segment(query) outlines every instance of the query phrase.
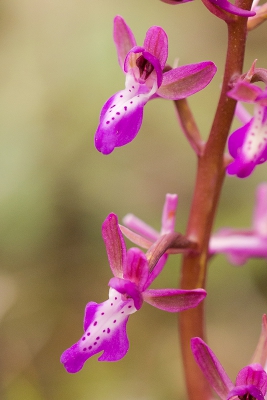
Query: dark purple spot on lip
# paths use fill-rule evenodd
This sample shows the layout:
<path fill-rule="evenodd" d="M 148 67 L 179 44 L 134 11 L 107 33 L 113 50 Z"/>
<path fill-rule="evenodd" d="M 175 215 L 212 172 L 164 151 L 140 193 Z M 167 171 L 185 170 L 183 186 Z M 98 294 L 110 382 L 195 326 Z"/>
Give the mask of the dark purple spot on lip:
<path fill-rule="evenodd" d="M 117 105 L 113 105 L 109 108 L 113 108 Z"/>
<path fill-rule="evenodd" d="M 113 303 L 111 303 L 111 306 L 113 306 Z"/>
<path fill-rule="evenodd" d="M 82 339 L 84 342 L 85 338 L 85 337 L 83 337 Z"/>
<path fill-rule="evenodd" d="M 102 331 L 105 332 L 105 329 Z"/>
<path fill-rule="evenodd" d="M 87 336 L 90 336 L 90 332 L 89 333 L 88 331 Z"/>
<path fill-rule="evenodd" d="M 109 124 L 110 122 L 111 121 L 106 121 L 106 124 Z"/>
<path fill-rule="evenodd" d="M 97 321 L 95 321 L 93 325 L 96 326 L 97 325 Z"/>
<path fill-rule="evenodd" d="M 120 115 L 120 112 L 116 112 L 116 115 Z"/>
<path fill-rule="evenodd" d="M 130 104 L 133 104 L 133 101 L 131 101 Z"/>
<path fill-rule="evenodd" d="M 131 87 L 134 89 L 134 86 Z"/>
<path fill-rule="evenodd" d="M 108 327 L 107 332 L 108 333 L 110 333 L 110 329 Z"/>
<path fill-rule="evenodd" d="M 129 91 L 130 92 L 131 92 L 130 88 Z"/>
<path fill-rule="evenodd" d="M 112 120 L 115 120 L 114 116 L 113 118 L 112 116 Z"/>
<path fill-rule="evenodd" d="M 101 339 L 100 338 L 99 335 L 96 339 L 97 340 Z"/>
<path fill-rule="evenodd" d="M 88 346 L 90 347 L 87 349 L 91 350 L 92 348 L 92 346 Z"/>
<path fill-rule="evenodd" d="M 94 345 L 97 345 L 97 342 L 94 342 Z"/>
<path fill-rule="evenodd" d="M 101 315 L 104 315 L 104 312 L 102 312 Z"/>
<path fill-rule="evenodd" d="M 133 306 L 128 306 L 128 308 L 131 308 Z"/>
<path fill-rule="evenodd" d="M 127 111 L 127 107 L 125 105 L 124 110 Z"/>
<path fill-rule="evenodd" d="M 123 313 L 124 313 L 124 311 L 120 312 Z"/>
<path fill-rule="evenodd" d="M 114 320 L 113 323 L 116 323 L 116 320 Z"/>
<path fill-rule="evenodd" d="M 117 300 L 117 297 L 115 297 L 115 300 Z"/>
<path fill-rule="evenodd" d="M 83 351 L 86 351 L 86 348 L 83 348 Z"/>
<path fill-rule="evenodd" d="M 120 95 L 120 98 L 124 97 L 122 96 L 124 95 Z"/>

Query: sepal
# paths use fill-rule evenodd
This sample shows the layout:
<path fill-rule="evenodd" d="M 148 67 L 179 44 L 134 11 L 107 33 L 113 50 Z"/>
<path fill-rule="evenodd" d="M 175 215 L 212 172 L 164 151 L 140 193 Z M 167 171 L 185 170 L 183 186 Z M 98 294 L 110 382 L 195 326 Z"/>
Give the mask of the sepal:
<path fill-rule="evenodd" d="M 214 63 L 210 61 L 195 64 L 187 65 L 172 69 L 168 71 L 163 74 L 163 79 L 161 87 L 158 89 L 157 94 L 161 97 L 167 99 L 176 100 L 185 98 L 201 90 L 207 86 L 210 82 L 215 74 L 217 69 Z"/>
<path fill-rule="evenodd" d="M 143 294 L 143 298 L 146 302 L 159 309 L 170 312 L 179 312 L 191 308 L 196 307 L 206 296 L 206 291 L 202 289 L 189 290 L 169 289 L 147 289 Z"/>

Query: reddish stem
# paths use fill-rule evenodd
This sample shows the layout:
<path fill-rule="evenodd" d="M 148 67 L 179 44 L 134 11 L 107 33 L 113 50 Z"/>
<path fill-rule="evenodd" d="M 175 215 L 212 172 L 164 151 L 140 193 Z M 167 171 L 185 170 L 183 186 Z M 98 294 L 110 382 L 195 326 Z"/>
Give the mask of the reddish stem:
<path fill-rule="evenodd" d="M 187 230 L 188 239 L 199 244 L 200 253 L 194 254 L 185 254 L 183 261 L 180 288 L 185 289 L 205 288 L 207 267 L 208 245 L 212 226 L 225 173 L 224 162 L 224 149 L 234 114 L 236 101 L 227 96 L 229 85 L 234 76 L 241 74 L 243 65 L 247 30 L 247 18 L 236 17 L 228 25 L 228 47 L 222 89 L 217 109 L 209 137 L 203 155 L 199 155 L 196 183 Z M 190 339 L 197 336 L 203 339 L 205 335 L 204 326 L 204 307 L 203 302 L 197 307 L 179 314 L 179 323 L 182 351 L 189 400 L 208 400 L 212 398 L 211 390 L 202 373 L 193 358 L 190 346 Z M 245 0 L 235 5 L 249 10 L 252 0 Z"/>

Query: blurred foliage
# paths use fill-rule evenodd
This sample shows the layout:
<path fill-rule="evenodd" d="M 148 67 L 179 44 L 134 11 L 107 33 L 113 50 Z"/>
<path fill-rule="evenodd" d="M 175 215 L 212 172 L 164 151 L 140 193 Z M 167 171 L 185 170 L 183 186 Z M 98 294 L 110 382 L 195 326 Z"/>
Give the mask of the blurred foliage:
<path fill-rule="evenodd" d="M 101 236 L 101 224 L 109 212 L 114 211 L 121 217 L 131 211 L 158 229 L 165 192 L 180 194 L 176 230 L 184 231 L 189 210 L 195 176 L 196 160 L 177 123 L 172 103 L 162 100 L 153 101 L 146 106 L 143 127 L 134 142 L 106 157 L 94 150 L 93 136 L 98 123 L 100 109 L 107 98 L 124 87 L 124 77 L 118 65 L 112 38 L 113 17 L 118 13 L 124 17 L 135 33 L 138 43 L 142 43 L 146 30 L 153 25 L 161 25 L 169 35 L 169 64 L 173 64 L 177 56 L 181 65 L 211 59 L 218 65 L 218 73 L 208 88 L 189 100 L 204 137 L 208 135 L 222 77 L 226 42 L 226 30 L 223 22 L 217 20 L 197 1 L 176 7 L 169 6 L 157 0 L 137 0 L 133 2 L 97 0 L 19 0 L 2 0 L 0 4 L 0 88 L 1 128 L 0 251 L 1 259 L 0 282 L 0 398 L 4 400 L 134 400 L 185 399 L 176 317 L 144 305 L 141 311 L 130 318 L 128 329 L 131 346 L 128 355 L 118 363 L 99 363 L 94 356 L 77 375 L 68 375 L 58 360 L 62 351 L 81 337 L 84 306 L 90 300 L 101 302 L 107 298 L 107 282 L 111 276 Z M 223 255 L 212 259 L 208 281 L 207 316 L 209 342 L 232 377 L 250 359 L 260 331 L 261 315 L 266 311 L 267 273 L 265 260 L 251 261 L 241 268 L 231 267 Z M 250 225 L 256 185 L 266 179 L 266 164 L 258 167 L 253 176 L 244 181 L 227 177 L 215 226 L 246 227 Z M 266 40 L 266 24 L 249 34 L 245 68 L 257 57 L 259 67 L 267 67 Z M 171 258 L 163 273 L 154 284 L 159 287 L 177 287 L 180 257 Z"/>

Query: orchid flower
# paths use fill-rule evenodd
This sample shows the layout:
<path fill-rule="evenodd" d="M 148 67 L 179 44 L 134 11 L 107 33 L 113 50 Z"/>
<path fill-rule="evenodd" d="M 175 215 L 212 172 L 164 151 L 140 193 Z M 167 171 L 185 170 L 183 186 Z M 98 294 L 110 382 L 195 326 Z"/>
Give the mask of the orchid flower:
<path fill-rule="evenodd" d="M 207 0 L 211 3 L 216 6 L 217 6 L 223 10 L 235 15 L 246 17 L 254 16 L 256 12 L 252 11 L 244 10 L 230 3 L 229 1 L 225 0 Z M 162 1 L 169 4 L 175 5 L 184 3 L 193 0 L 160 0 Z"/>
<path fill-rule="evenodd" d="M 255 360 L 260 360 L 258 361 L 266 360 L 266 315 L 263 316 L 263 328 L 257 348 L 256 356 L 251 364 L 241 369 L 238 374 L 234 385 L 214 353 L 204 341 L 198 337 L 191 339 L 191 348 L 196 361 L 209 383 L 222 400 L 230 400 L 234 399 L 247 400 L 264 400 L 265 398 L 267 386 L 267 375 L 263 365 Z"/>
<path fill-rule="evenodd" d="M 228 143 L 229 151 L 234 160 L 227 168 L 227 173 L 231 175 L 236 175 L 241 178 L 249 176 L 257 165 L 267 161 L 267 91 L 245 81 L 242 81 L 237 83 L 235 87 L 227 95 L 239 101 L 242 101 L 254 104 L 254 116 L 243 126 L 232 133 L 229 138 Z"/>
<path fill-rule="evenodd" d="M 61 361 L 68 372 L 73 373 L 78 372 L 83 366 L 85 361 L 95 354 L 103 351 L 98 361 L 118 361 L 128 352 L 129 344 L 126 332 L 126 325 L 130 314 L 140 309 L 144 300 L 159 309 L 171 312 L 177 312 L 194 307 L 205 298 L 206 292 L 202 289 L 189 290 L 169 289 L 147 289 L 160 272 L 156 265 L 149 265 L 147 258 L 140 249 L 132 248 L 127 252 L 124 240 L 118 225 L 118 217 L 114 214 L 110 214 L 104 222 L 102 229 L 102 235 L 105 243 L 111 270 L 114 276 L 109 282 L 109 300 L 99 304 L 92 302 L 88 303 L 85 310 L 84 323 L 84 333 L 81 339 L 62 354 Z"/>
<path fill-rule="evenodd" d="M 264 183 L 258 186 L 257 191 L 256 202 L 253 219 L 252 228 L 243 230 L 239 229 L 223 229 L 217 233 L 211 236 L 209 244 L 209 250 L 210 254 L 221 253 L 225 253 L 228 257 L 230 262 L 236 265 L 243 265 L 250 257 L 258 257 L 267 258 L 267 183 Z"/>
<path fill-rule="evenodd" d="M 127 214 L 123 219 L 123 223 L 125 226 L 120 225 L 120 229 L 125 236 L 135 244 L 143 248 L 147 249 L 162 235 L 169 233 L 174 232 L 176 215 L 176 211 L 178 202 L 178 196 L 175 194 L 166 194 L 166 197 L 163 209 L 162 216 L 162 224 L 160 232 L 157 231 L 141 220 L 133 214 Z"/>
<path fill-rule="evenodd" d="M 160 0 L 163 2 L 168 3 L 166 4 L 176 5 L 184 3 L 191 1 L 194 1 L 192 0 Z"/>
<path fill-rule="evenodd" d="M 225 11 L 229 12 L 231 14 L 240 16 L 245 17 L 250 17 L 255 15 L 255 12 L 242 9 L 230 3 L 229 1 L 225 0 L 208 0 L 209 2 Z"/>
<path fill-rule="evenodd" d="M 162 27 L 154 26 L 147 31 L 143 46 L 137 46 L 133 33 L 122 17 L 116 16 L 114 20 L 114 40 L 118 55 L 119 64 L 126 76 L 125 89 L 120 91 L 111 97 L 102 108 L 99 125 L 95 137 L 95 147 L 104 154 L 109 154 L 117 147 L 122 146 L 132 141 L 137 134 L 141 126 L 143 115 L 143 108 L 150 99 L 158 97 L 174 100 L 185 98 L 203 89 L 212 79 L 216 71 L 216 66 L 210 61 L 178 67 L 173 69 L 167 67 L 168 71 L 164 70 L 168 54 L 168 38 Z"/>
<path fill-rule="evenodd" d="M 251 10 L 255 11 L 255 13 L 256 15 L 249 18 L 248 17 L 248 21 L 247 25 L 249 31 L 250 30 L 254 29 L 265 21 L 266 21 L 267 17 L 267 3 L 264 4 L 259 6 L 258 4 L 260 0 L 253 0 L 252 6 Z"/>

